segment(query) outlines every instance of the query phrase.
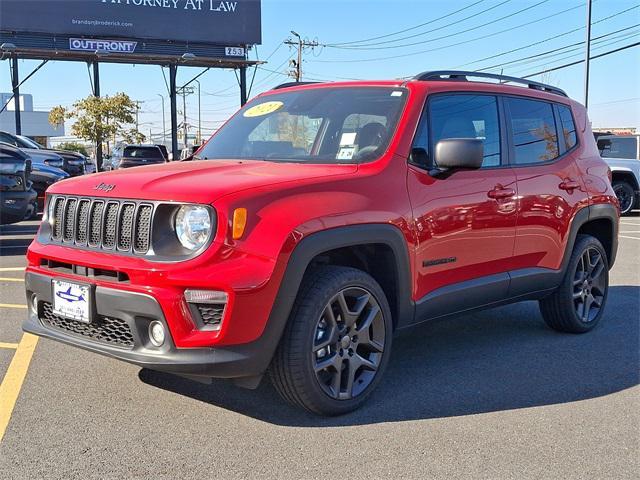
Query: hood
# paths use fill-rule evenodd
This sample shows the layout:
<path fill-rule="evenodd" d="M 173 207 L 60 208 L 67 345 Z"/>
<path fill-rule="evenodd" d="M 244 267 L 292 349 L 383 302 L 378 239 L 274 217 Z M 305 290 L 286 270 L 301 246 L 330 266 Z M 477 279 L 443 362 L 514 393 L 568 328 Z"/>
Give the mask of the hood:
<path fill-rule="evenodd" d="M 66 172 L 60 168 L 52 167 L 48 165 L 40 163 L 32 163 L 32 172 L 39 172 L 47 175 L 53 177 L 57 177 L 61 179 L 67 178 L 71 176 Z"/>
<path fill-rule="evenodd" d="M 61 156 L 51 151 L 39 149 L 20 148 L 25 153 L 31 158 L 33 162 L 41 163 L 47 159 L 64 160 Z"/>
<path fill-rule="evenodd" d="M 46 149 L 42 149 L 55 154 L 67 159 L 71 161 L 80 163 L 84 162 L 86 157 L 80 153 L 64 150 Z"/>
<path fill-rule="evenodd" d="M 335 165 L 307 164 L 238 160 L 201 160 L 203 161 L 175 162 L 137 167 L 73 178 L 56 184 L 50 189 L 49 193 L 82 195 L 121 198 L 209 203 L 224 195 L 242 190 L 281 183 L 353 173 L 357 171 L 357 165 Z"/>

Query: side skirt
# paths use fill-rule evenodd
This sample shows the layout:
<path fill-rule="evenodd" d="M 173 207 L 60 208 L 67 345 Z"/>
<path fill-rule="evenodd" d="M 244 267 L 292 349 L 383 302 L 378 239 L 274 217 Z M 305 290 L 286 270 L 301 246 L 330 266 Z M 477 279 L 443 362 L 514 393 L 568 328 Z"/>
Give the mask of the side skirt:
<path fill-rule="evenodd" d="M 561 283 L 563 271 L 540 268 L 527 268 L 471 280 L 440 288 L 428 294 L 416 303 L 416 314 L 412 325 L 435 319 L 443 318 L 527 300 L 535 300 L 543 298 L 555 290 Z"/>

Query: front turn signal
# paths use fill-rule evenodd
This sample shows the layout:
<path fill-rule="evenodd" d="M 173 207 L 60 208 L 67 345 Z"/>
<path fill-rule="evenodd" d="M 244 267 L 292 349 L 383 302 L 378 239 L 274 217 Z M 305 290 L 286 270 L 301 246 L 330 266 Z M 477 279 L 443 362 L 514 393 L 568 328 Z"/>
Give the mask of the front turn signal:
<path fill-rule="evenodd" d="M 241 238 L 244 232 L 246 226 L 247 220 L 247 208 L 236 208 L 233 213 L 232 234 L 232 239 L 237 240 Z"/>

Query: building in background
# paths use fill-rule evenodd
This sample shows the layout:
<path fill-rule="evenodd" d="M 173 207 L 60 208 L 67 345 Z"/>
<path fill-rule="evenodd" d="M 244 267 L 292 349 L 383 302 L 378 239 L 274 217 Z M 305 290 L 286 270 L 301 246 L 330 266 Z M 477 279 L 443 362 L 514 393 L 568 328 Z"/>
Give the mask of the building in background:
<path fill-rule="evenodd" d="M 29 94 L 20 94 L 20 102 L 22 135 L 29 137 L 44 146 L 49 146 L 49 138 L 51 137 L 64 135 L 64 125 L 54 127 L 48 122 L 49 111 L 34 111 L 33 106 L 33 97 Z M 15 134 L 15 102 L 11 93 L 0 93 L 0 106 L 8 105 L 0 114 L 0 131 L 4 131 Z"/>

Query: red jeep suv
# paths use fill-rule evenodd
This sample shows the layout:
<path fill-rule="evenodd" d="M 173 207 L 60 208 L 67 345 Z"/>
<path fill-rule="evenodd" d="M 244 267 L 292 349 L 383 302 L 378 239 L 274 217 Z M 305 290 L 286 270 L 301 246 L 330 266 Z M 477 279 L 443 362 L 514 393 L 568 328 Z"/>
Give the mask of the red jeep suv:
<path fill-rule="evenodd" d="M 601 320 L 608 293 L 608 273 L 616 257 L 619 210 L 607 166 L 600 158 L 584 107 L 555 87 L 523 79 L 472 72 L 439 71 L 423 73 L 411 80 L 283 85 L 257 97 L 237 112 L 196 154 L 193 161 L 138 167 L 59 182 L 48 191 L 46 213 L 38 234 L 29 249 L 26 288 L 29 309 L 23 330 L 145 367 L 201 380 L 231 378 L 241 385 L 254 388 L 266 372 L 285 400 L 318 414 L 339 415 L 359 407 L 375 389 L 390 357 L 393 332 L 429 320 L 523 300 L 539 300 L 543 320 L 555 330 L 577 333 L 590 331 Z"/>

